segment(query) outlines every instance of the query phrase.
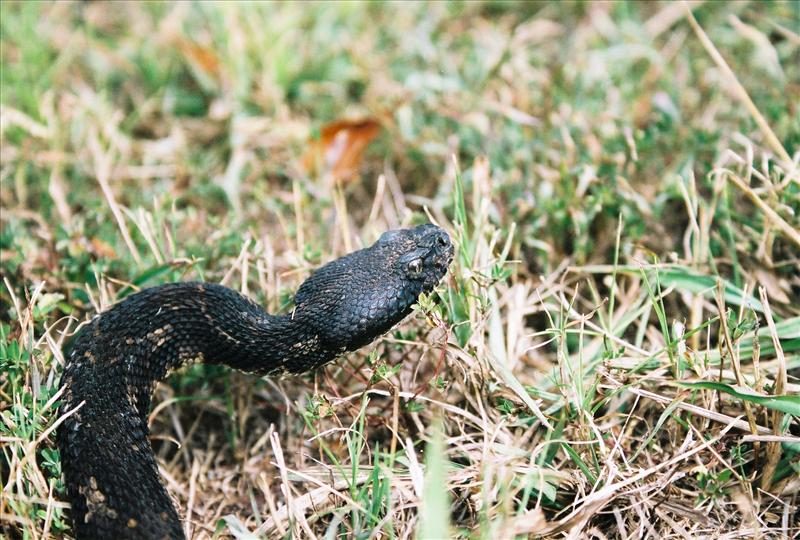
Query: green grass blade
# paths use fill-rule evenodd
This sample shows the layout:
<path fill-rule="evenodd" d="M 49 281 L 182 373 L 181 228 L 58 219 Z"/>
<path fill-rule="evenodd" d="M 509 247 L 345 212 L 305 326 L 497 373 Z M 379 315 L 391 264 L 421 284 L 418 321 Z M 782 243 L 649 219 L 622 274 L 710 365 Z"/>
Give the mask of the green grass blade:
<path fill-rule="evenodd" d="M 417 535 L 417 540 L 441 540 L 450 538 L 450 497 L 446 485 L 446 462 L 442 420 L 438 419 L 433 423 L 431 440 L 426 449 L 426 469 L 424 489 L 421 511 L 421 521 Z"/>
<path fill-rule="evenodd" d="M 795 416 L 800 418 L 800 396 L 792 395 L 781 395 L 779 396 L 758 394 L 751 390 L 738 387 L 722 383 L 707 381 L 699 382 L 681 382 L 675 383 L 681 386 L 714 390 L 726 393 L 734 396 L 742 400 L 761 405 L 767 408 Z"/>

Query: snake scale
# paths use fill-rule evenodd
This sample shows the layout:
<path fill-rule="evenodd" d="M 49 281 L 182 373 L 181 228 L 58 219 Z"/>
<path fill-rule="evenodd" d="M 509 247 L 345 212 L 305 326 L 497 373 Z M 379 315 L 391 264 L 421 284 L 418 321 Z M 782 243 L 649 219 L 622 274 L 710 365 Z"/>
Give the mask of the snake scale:
<path fill-rule="evenodd" d="M 71 412 L 58 427 L 57 436 L 75 536 L 82 538 L 184 538 L 179 515 L 160 479 L 149 437 L 147 418 L 154 386 L 170 372 L 192 361 L 223 364 L 239 370 L 262 375 L 303 372 L 325 364 L 345 352 L 358 349 L 383 334 L 408 315 L 421 293 L 430 293 L 446 273 L 454 252 L 448 235 L 438 227 L 428 224 L 384 233 L 374 245 L 325 264 L 300 286 L 294 298 L 294 309 L 286 315 L 271 315 L 242 295 L 226 287 L 208 283 L 173 283 L 145 289 L 122 300 L 84 326 L 68 347 L 63 375 L 61 413 Z"/>

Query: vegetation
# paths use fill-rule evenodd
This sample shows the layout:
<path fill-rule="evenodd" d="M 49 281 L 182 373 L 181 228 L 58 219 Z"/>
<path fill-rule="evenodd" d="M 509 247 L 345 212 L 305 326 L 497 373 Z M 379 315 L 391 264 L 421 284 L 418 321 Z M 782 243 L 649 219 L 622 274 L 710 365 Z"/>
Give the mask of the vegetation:
<path fill-rule="evenodd" d="M 800 3 L 614 3 L 81 3 L 2 2 L 2 29 L 0 373 L 0 531 L 12 538 L 70 537 L 58 452 L 54 444 L 63 347 L 80 322 L 141 287 L 194 278 L 226 284 L 249 294 L 273 312 L 290 309 L 293 290 L 317 265 L 376 239 L 386 229 L 434 220 L 451 231 L 458 251 L 448 279 L 407 321 L 376 344 L 304 377 L 260 379 L 212 366 L 190 366 L 157 387 L 151 437 L 167 484 L 185 514 L 186 532 L 194 538 L 526 538 L 591 538 L 792 537 L 800 532 L 800 271 Z"/>

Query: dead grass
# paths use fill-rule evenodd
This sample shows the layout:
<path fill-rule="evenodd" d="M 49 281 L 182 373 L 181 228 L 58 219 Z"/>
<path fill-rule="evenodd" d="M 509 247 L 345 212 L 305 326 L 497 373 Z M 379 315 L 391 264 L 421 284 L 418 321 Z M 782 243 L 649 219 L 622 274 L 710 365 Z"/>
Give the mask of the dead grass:
<path fill-rule="evenodd" d="M 304 377 L 260 380 L 213 366 L 193 366 L 158 386 L 150 424 L 163 478 L 182 511 L 186 535 L 193 538 L 565 538 L 790 538 L 799 535 L 800 445 L 800 251 L 800 133 L 797 11 L 791 4 L 691 4 L 696 20 L 679 4 L 447 4 L 373 5 L 113 4 L 3 4 L 3 65 L 0 248 L 3 278 L 0 320 L 1 531 L 13 538 L 70 537 L 54 432 L 63 346 L 81 321 L 139 287 L 189 278 L 216 281 L 250 294 L 272 312 L 286 309 L 296 287 L 318 264 L 374 240 L 383 230 L 431 219 L 450 230 L 459 248 L 448 281 L 401 326 L 374 345 Z M 383 132 L 358 161 L 360 173 L 332 186 L 332 170 L 303 165 L 320 134 L 342 118 L 381 122 Z"/>

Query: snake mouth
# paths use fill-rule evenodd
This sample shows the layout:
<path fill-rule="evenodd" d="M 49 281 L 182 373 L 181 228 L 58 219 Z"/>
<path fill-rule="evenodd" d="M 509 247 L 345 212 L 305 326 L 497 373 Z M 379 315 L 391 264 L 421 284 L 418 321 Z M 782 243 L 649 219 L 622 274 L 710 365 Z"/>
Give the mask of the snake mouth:
<path fill-rule="evenodd" d="M 448 234 L 442 229 L 432 225 L 428 225 L 424 239 L 422 243 L 429 249 L 427 258 L 428 263 L 434 268 L 435 278 L 437 283 L 446 273 L 454 257 L 454 247 Z"/>
<path fill-rule="evenodd" d="M 433 263 L 434 267 L 438 270 L 444 272 L 448 269 L 454 258 L 454 249 L 452 245 L 450 245 L 443 250 L 440 250 L 434 254 L 434 259 Z"/>

